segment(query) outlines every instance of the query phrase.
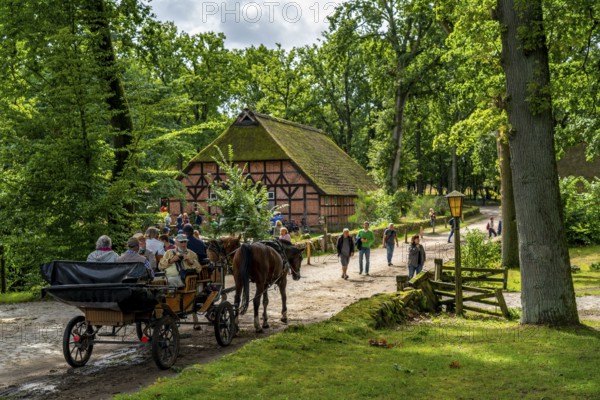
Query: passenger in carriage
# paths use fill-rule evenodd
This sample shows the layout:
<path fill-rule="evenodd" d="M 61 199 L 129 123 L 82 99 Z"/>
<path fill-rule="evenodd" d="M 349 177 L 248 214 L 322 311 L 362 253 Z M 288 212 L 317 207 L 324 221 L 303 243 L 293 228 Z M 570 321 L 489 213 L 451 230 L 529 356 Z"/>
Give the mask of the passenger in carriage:
<path fill-rule="evenodd" d="M 138 233 L 134 234 L 132 238 L 136 238 L 139 242 L 139 254 L 143 256 L 148 259 L 152 268 L 154 272 L 158 271 L 157 266 L 156 254 L 147 248 L 147 244 L 145 235 L 139 231 Z"/>
<path fill-rule="evenodd" d="M 175 238 L 176 245 L 175 249 L 166 251 L 159 264 L 159 270 L 165 271 L 170 286 L 180 287 L 185 286 L 180 274 L 180 271 L 187 270 L 194 270 L 200 274 L 202 267 L 199 262 L 197 254 L 188 249 L 188 239 L 186 235 L 180 234 Z"/>
<path fill-rule="evenodd" d="M 87 262 L 116 262 L 119 255 L 112 250 L 112 242 L 111 238 L 106 235 L 101 235 L 98 239 L 96 243 L 96 250 L 89 254 L 87 258 Z"/>
<path fill-rule="evenodd" d="M 127 242 L 128 250 L 119 257 L 116 261 L 119 262 L 142 262 L 148 271 L 150 276 L 154 278 L 154 272 L 148 259 L 145 257 L 139 254 L 139 249 L 140 247 L 138 239 L 132 236 Z"/>
<path fill-rule="evenodd" d="M 197 256 L 199 261 L 201 262 L 207 258 L 207 253 L 206 246 L 202 240 L 194 237 L 194 230 L 192 224 L 187 224 L 183 226 L 183 232 L 186 236 L 188 240 L 188 249 L 194 252 Z"/>

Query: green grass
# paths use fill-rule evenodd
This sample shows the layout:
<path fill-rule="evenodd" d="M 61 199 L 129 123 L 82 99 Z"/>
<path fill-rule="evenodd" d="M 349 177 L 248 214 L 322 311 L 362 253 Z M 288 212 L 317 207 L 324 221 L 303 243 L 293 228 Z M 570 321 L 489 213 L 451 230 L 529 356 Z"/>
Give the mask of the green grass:
<path fill-rule="evenodd" d="M 576 265 L 580 267 L 581 271 L 572 274 L 575 289 L 578 296 L 587 295 L 600 295 L 600 271 L 590 271 L 590 265 L 595 262 L 600 262 L 600 244 L 593 246 L 579 247 L 569 249 L 571 260 L 571 265 Z M 521 282 L 520 271 L 516 269 L 510 269 L 508 279 L 508 291 L 521 291 Z"/>
<path fill-rule="evenodd" d="M 26 291 L 22 292 L 12 292 L 0 294 L 0 304 L 9 304 L 27 302 L 32 301 L 39 300 L 39 295 L 31 291 Z"/>
<path fill-rule="evenodd" d="M 598 354 L 600 350 L 600 323 L 595 321 L 584 327 L 559 329 L 521 326 L 517 323 L 490 319 L 456 319 L 440 317 L 419 324 L 399 326 L 394 329 L 374 331 L 369 315 L 375 300 L 367 299 L 351 305 L 329 321 L 306 326 L 292 326 L 285 332 L 250 342 L 238 351 L 208 364 L 189 367 L 174 379 L 161 379 L 150 387 L 136 394 L 116 397 L 120 399 L 176 399 L 180 398 L 259 399 L 263 398 L 286 399 L 361 399 L 365 398 L 388 399 L 461 399 L 478 398 L 511 399 L 593 399 L 600 393 L 600 382 L 597 378 Z M 386 339 L 391 348 L 369 346 L 369 339 Z"/>

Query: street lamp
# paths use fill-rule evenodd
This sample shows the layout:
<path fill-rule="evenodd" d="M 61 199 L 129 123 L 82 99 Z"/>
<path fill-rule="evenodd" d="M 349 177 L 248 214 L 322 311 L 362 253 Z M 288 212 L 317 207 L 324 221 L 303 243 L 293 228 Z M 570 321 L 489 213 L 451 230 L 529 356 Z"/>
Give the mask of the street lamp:
<path fill-rule="evenodd" d="M 451 214 L 454 220 L 454 225 L 455 233 L 454 231 L 455 245 L 455 280 L 456 290 L 455 299 L 456 315 L 463 315 L 462 292 L 461 259 L 460 248 L 460 219 L 462 215 L 462 211 L 464 200 L 464 195 L 457 191 L 453 191 L 446 196 L 449 206 Z"/>

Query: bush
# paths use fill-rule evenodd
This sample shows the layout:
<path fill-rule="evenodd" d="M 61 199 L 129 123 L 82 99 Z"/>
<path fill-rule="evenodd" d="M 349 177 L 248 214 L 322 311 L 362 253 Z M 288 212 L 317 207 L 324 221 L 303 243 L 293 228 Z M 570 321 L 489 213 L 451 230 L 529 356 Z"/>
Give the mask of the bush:
<path fill-rule="evenodd" d="M 595 262 L 590 265 L 590 271 L 599 272 L 600 272 L 600 262 Z"/>
<path fill-rule="evenodd" d="M 411 207 L 409 212 L 411 216 L 421 219 L 429 219 L 429 210 L 430 208 L 434 210 L 438 216 L 441 216 L 447 214 L 449 210 L 448 207 L 448 202 L 446 198 L 442 196 L 418 196 L 412 203 Z"/>
<path fill-rule="evenodd" d="M 469 268 L 497 268 L 501 261 L 501 246 L 500 242 L 494 242 L 486 240 L 486 234 L 479 230 L 469 230 L 465 238 L 466 243 L 462 248 L 462 266 Z"/>
<path fill-rule="evenodd" d="M 583 178 L 579 177 L 568 177 L 561 180 L 560 184 L 561 196 L 564 209 L 564 216 L 565 228 L 569 244 L 574 245 L 587 245 L 600 243 L 600 179 L 596 178 L 594 181 L 590 182 Z"/>
<path fill-rule="evenodd" d="M 382 188 L 378 190 L 366 192 L 359 191 L 358 196 L 355 202 L 355 213 L 348 219 L 353 223 L 360 224 L 364 221 L 369 221 L 374 225 L 383 222 L 391 222 L 398 223 L 401 216 L 408 211 L 413 200 L 413 196 L 411 192 L 405 191 L 398 191 L 392 195 L 386 193 Z"/>

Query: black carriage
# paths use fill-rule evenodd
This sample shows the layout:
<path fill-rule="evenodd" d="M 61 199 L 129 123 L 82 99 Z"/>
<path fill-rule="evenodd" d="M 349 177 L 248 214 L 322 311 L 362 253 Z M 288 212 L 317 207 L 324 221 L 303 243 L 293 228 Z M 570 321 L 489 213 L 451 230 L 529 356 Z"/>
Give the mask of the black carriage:
<path fill-rule="evenodd" d="M 43 294 L 47 293 L 64 303 L 78 307 L 84 314 L 71 319 L 65 329 L 63 337 L 63 352 L 66 362 L 73 367 L 83 367 L 89 359 L 95 344 L 129 344 L 150 343 L 154 361 L 159 368 L 168 369 L 174 364 L 178 356 L 180 336 L 178 327 L 183 324 L 204 325 L 213 325 L 217 342 L 222 346 L 229 345 L 237 331 L 233 306 L 226 300 L 226 293 L 233 289 L 225 289 L 225 265 L 205 264 L 201 273 L 187 273 L 184 288 L 170 287 L 165 275 L 149 278 L 143 263 L 97 263 L 70 261 L 55 261 L 41 266 L 43 278 L 51 285 L 43 289 Z M 113 327 L 110 336 L 119 336 L 124 327 L 135 324 L 138 341 L 114 340 L 102 340 L 101 327 Z M 204 316 L 207 321 L 200 321 L 197 316 Z"/>

